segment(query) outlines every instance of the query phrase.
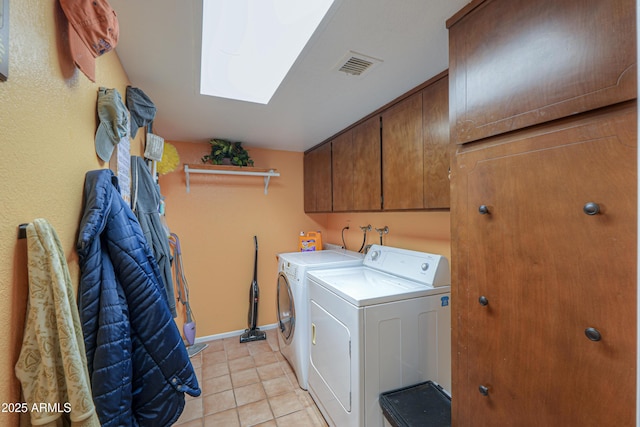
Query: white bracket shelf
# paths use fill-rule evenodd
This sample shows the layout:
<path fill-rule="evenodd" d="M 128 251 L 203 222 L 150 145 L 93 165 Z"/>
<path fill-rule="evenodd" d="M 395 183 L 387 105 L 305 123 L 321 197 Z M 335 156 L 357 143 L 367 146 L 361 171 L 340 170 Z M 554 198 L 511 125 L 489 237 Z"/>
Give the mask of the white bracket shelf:
<path fill-rule="evenodd" d="M 185 164 L 184 168 L 186 179 L 186 192 L 190 193 L 190 174 L 210 174 L 229 175 L 252 176 L 260 176 L 264 178 L 264 195 L 268 194 L 268 187 L 271 177 L 276 177 L 281 175 L 274 169 L 264 169 L 249 167 L 228 166 Z"/>

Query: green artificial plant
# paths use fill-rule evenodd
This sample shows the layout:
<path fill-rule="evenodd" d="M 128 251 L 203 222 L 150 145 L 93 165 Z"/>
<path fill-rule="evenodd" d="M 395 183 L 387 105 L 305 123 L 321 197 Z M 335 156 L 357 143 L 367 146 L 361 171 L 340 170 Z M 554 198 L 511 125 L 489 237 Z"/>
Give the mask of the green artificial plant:
<path fill-rule="evenodd" d="M 211 148 L 210 154 L 204 156 L 201 160 L 205 163 L 209 163 L 215 165 L 229 164 L 237 166 L 253 166 L 254 164 L 247 151 L 242 146 L 242 142 L 232 142 L 227 140 L 214 138 L 215 139 L 210 140 Z"/>

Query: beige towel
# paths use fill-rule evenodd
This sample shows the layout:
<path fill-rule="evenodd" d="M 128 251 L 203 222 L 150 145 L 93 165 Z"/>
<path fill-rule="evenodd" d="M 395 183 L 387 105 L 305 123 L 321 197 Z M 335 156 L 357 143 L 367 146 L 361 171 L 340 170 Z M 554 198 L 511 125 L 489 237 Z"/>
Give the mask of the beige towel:
<path fill-rule="evenodd" d="M 45 219 L 37 219 L 27 226 L 29 293 L 27 315 L 21 352 L 15 368 L 16 375 L 21 383 L 25 400 L 29 411 L 32 425 L 67 425 L 69 419 L 72 426 L 100 426 L 92 399 L 83 338 L 75 296 L 64 253 L 56 232 Z"/>

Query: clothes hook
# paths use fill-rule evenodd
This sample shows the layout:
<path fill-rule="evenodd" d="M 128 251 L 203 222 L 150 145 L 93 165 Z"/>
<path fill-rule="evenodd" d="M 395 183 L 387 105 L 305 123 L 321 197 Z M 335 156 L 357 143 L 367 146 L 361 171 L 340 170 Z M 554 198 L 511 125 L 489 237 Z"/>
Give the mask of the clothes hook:
<path fill-rule="evenodd" d="M 27 236 L 26 230 L 28 225 L 27 223 L 22 223 L 24 224 L 20 224 L 18 228 L 18 239 L 25 239 Z"/>

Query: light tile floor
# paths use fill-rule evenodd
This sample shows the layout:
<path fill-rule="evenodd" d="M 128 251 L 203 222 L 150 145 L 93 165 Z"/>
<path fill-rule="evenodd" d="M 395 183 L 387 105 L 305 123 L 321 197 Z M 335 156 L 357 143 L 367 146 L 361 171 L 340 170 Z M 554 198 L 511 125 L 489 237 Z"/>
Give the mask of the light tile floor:
<path fill-rule="evenodd" d="M 191 359 L 203 393 L 197 398 L 187 396 L 185 408 L 175 427 L 232 427 L 236 426 L 303 427 L 326 427 L 327 424 L 307 391 L 299 388 L 295 374 L 280 352 L 275 328 L 267 331 L 267 340 L 239 343 L 239 336 L 207 342 L 208 347 Z"/>

